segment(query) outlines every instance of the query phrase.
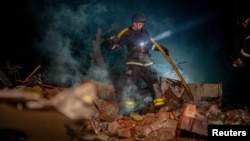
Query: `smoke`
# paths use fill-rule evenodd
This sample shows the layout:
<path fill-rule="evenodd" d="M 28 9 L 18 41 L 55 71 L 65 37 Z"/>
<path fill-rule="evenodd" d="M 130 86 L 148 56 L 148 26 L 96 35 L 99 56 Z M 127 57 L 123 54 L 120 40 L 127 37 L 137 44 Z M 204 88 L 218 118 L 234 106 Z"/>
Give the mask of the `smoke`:
<path fill-rule="evenodd" d="M 152 102 L 152 98 L 150 93 L 147 91 L 143 92 L 143 91 L 139 89 L 143 89 L 143 85 L 145 85 L 145 83 L 141 82 L 141 84 L 135 84 L 128 80 L 126 85 L 125 85 L 122 87 L 121 96 L 119 104 L 120 104 L 119 111 L 124 114 L 127 114 L 131 112 L 138 111 L 142 110 L 146 105 L 148 102 Z"/>
<path fill-rule="evenodd" d="M 90 68 L 95 65 L 91 65 L 91 61 L 90 55 L 93 51 L 92 42 L 94 40 L 93 35 L 94 37 L 96 31 L 96 27 L 100 25 L 104 28 L 105 19 L 101 16 L 107 12 L 106 6 L 99 3 L 91 2 L 93 3 L 76 3 L 66 3 L 66 1 L 62 1 L 62 3 L 58 4 L 47 1 L 43 1 L 41 4 L 47 9 L 40 9 L 40 11 L 35 9 L 37 13 L 34 15 L 39 25 L 37 25 L 37 31 L 40 37 L 36 41 L 36 47 L 43 56 L 48 59 L 47 65 L 47 69 L 48 68 L 45 80 L 48 83 L 56 84 L 71 85 L 79 82 L 83 79 L 89 78 L 88 74 L 89 76 L 96 76 L 92 74 L 97 74 L 97 72 L 93 72 L 90 70 L 98 70 L 100 74 L 106 73 L 106 70 L 96 69 Z M 34 2 L 32 6 L 37 6 L 38 2 Z"/>
<path fill-rule="evenodd" d="M 104 38 L 118 33 L 124 27 L 131 25 L 131 18 L 134 13 L 141 12 L 145 14 L 147 20 L 145 27 L 149 32 L 152 37 L 162 45 L 169 49 L 170 56 L 173 60 L 186 81 L 190 83 L 211 82 L 217 82 L 224 79 L 223 68 L 220 64 L 220 52 L 223 45 L 222 35 L 224 36 L 219 24 L 214 22 L 217 18 L 221 16 L 218 9 L 201 2 L 191 2 L 196 7 L 188 6 L 181 6 L 182 1 L 175 2 L 167 1 L 161 1 L 157 2 L 149 1 L 87 1 L 77 1 L 71 2 L 64 0 L 59 0 L 55 2 L 49 1 L 37 1 L 31 1 L 30 7 L 36 21 L 36 31 L 38 35 L 35 46 L 39 53 L 47 59 L 48 69 L 46 76 L 46 81 L 50 83 L 71 84 L 77 83 L 84 79 L 95 79 L 107 82 L 111 82 L 110 77 L 117 78 L 121 72 L 124 72 L 124 63 L 126 58 L 124 50 L 116 53 L 111 53 L 106 49 L 104 44 L 101 44 L 101 48 L 107 69 L 98 69 L 98 65 L 92 62 L 90 55 L 93 51 L 93 47 L 92 42 L 95 37 L 97 26 L 103 30 Z M 178 78 L 172 68 L 164 58 L 156 52 L 152 52 L 152 56 L 155 61 L 155 69 L 159 72 L 159 76 L 174 78 Z M 115 30 L 110 31 L 111 25 L 117 25 Z M 144 3 L 139 7 L 130 3 L 139 4 Z M 176 12 L 176 10 L 182 11 L 186 12 Z"/>

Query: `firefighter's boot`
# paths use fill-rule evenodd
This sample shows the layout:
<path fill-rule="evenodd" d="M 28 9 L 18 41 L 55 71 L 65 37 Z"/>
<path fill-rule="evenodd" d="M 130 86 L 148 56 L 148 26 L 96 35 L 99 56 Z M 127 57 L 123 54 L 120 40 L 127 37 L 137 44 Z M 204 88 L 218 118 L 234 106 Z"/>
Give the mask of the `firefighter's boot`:
<path fill-rule="evenodd" d="M 130 110 L 134 109 L 135 105 L 135 101 L 130 99 L 129 99 L 125 101 L 125 105 L 127 109 L 132 109 Z"/>
<path fill-rule="evenodd" d="M 156 109 L 164 106 L 165 104 L 164 99 L 162 98 L 155 98 L 153 101 L 154 106 Z"/>
<path fill-rule="evenodd" d="M 160 88 L 160 85 L 158 83 L 154 83 L 153 86 L 154 95 L 152 95 L 153 99 L 153 104 L 156 110 L 164 106 L 165 104 L 164 98 L 163 97 L 162 92 Z"/>

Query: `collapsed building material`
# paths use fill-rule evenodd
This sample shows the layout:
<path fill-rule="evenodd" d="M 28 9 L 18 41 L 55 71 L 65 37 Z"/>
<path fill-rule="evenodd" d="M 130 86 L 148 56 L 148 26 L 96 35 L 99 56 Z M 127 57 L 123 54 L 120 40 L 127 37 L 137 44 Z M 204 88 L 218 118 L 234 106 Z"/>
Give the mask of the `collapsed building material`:
<path fill-rule="evenodd" d="M 97 110 L 98 110 L 99 113 L 96 114 L 96 117 L 102 120 L 104 120 L 110 122 L 114 121 L 116 117 L 118 114 L 118 105 L 112 102 L 102 100 L 102 99 L 97 98 L 94 102 L 95 105 Z"/>
<path fill-rule="evenodd" d="M 92 80 L 87 80 L 90 81 L 96 85 L 97 91 L 97 97 L 103 100 L 115 102 L 113 101 L 116 101 L 117 97 L 117 95 L 116 95 L 114 86 L 110 84 L 104 83 L 98 81 Z"/>
<path fill-rule="evenodd" d="M 42 100 L 42 99 L 41 95 L 34 93 L 34 91 L 27 90 L 25 86 L 19 86 L 11 89 L 7 88 L 2 89 L 0 92 L 0 100 L 3 100 L 7 102 L 9 101 L 18 102 L 24 102 L 24 103 L 28 101 L 38 101 Z"/>
<path fill-rule="evenodd" d="M 181 107 L 183 103 L 183 100 L 182 99 L 177 97 L 174 93 L 171 88 L 169 88 L 164 92 L 164 96 L 166 105 L 169 109 L 169 111 L 175 110 Z"/>
<path fill-rule="evenodd" d="M 91 55 L 92 58 L 95 59 L 95 60 L 101 68 L 107 67 L 106 66 L 106 65 L 103 58 L 101 51 L 100 45 L 102 41 L 102 29 L 99 27 L 98 27 L 96 35 L 96 41 L 95 39 L 92 43 L 93 45 L 93 49 L 94 53 L 92 54 Z"/>
<path fill-rule="evenodd" d="M 180 135 L 182 130 L 183 130 L 194 133 L 205 136 L 209 135 L 208 134 L 208 125 L 207 118 L 198 112 L 196 108 L 196 105 L 190 104 L 186 104 L 183 111 L 178 123 L 176 130 L 176 133 L 177 139 Z"/>
<path fill-rule="evenodd" d="M 13 84 L 5 73 L 0 69 L 0 83 L 3 83 L 4 87 L 6 87 L 10 88 L 14 86 Z M 0 86 L 1 86 L 1 85 L 0 84 Z"/>
<path fill-rule="evenodd" d="M 49 99 L 46 99 L 38 101 L 33 101 L 27 102 L 27 107 L 31 109 L 39 109 L 50 106 L 54 107 L 63 114 L 67 117 L 73 120 L 89 118 L 93 116 L 94 115 L 98 115 L 102 113 L 100 116 L 107 118 L 109 116 L 111 117 L 109 118 L 114 118 L 115 113 L 118 112 L 118 107 L 114 104 L 112 104 L 112 101 L 105 101 L 101 98 L 112 100 L 113 100 L 115 96 L 111 85 L 103 84 L 99 82 L 97 82 L 93 80 L 86 80 L 79 84 L 78 84 L 69 88 L 65 88 L 60 91 L 55 95 Z M 51 91 L 49 92 L 53 93 L 55 92 Z M 107 115 L 102 114 L 104 113 Z"/>
<path fill-rule="evenodd" d="M 215 103 L 221 104 L 222 102 L 222 83 L 214 84 L 210 84 L 206 83 L 208 84 L 189 84 L 189 86 L 191 90 L 194 94 L 195 95 L 194 102 L 196 105 L 200 105 L 209 106 L 212 102 L 212 104 Z"/>
<path fill-rule="evenodd" d="M 80 119 L 76 122 L 82 121 L 77 125 L 67 125 L 67 132 L 70 132 L 69 136 L 74 140 L 82 141 L 84 139 L 96 138 L 102 140 L 144 140 L 172 140 L 176 138 L 183 139 L 182 132 L 188 132 L 192 135 L 198 135 L 207 136 L 207 124 L 238 124 L 250 124 L 250 115 L 248 111 L 242 110 L 237 110 L 225 112 L 221 112 L 219 103 L 222 93 L 219 93 L 221 89 L 220 84 L 205 85 L 195 84 L 189 88 L 193 89 L 194 98 L 198 101 L 189 101 L 189 97 L 185 95 L 185 90 L 182 89 L 181 83 L 180 82 L 166 78 L 170 81 L 161 84 L 165 91 L 164 96 L 167 103 L 164 107 L 154 112 L 149 111 L 141 113 L 132 113 L 129 115 L 118 114 L 118 103 L 113 102 L 117 96 L 112 85 L 92 80 L 83 81 L 82 84 L 76 85 L 70 88 L 58 89 L 54 89 L 54 87 L 45 87 L 49 89 L 42 90 L 49 93 L 53 93 L 51 98 L 42 98 L 38 95 L 31 94 L 39 98 L 37 99 L 34 97 L 26 98 L 26 104 L 29 109 L 39 109 L 48 106 L 54 106 L 56 110 L 60 112 L 65 116 L 73 120 Z M 5 89 L 0 91 L 0 99 L 4 98 L 4 100 L 8 98 L 11 99 L 15 94 L 14 88 L 8 91 Z M 24 86 L 21 91 L 26 92 L 33 92 L 34 89 L 28 89 Z M 16 99 L 24 95 L 16 95 Z M 193 140 L 198 136 L 192 136 Z M 168 87 L 163 87 L 166 83 Z M 4 95 L 5 91 L 9 94 Z M 34 92 L 38 92 L 36 88 Z M 213 92 L 213 94 L 208 94 Z"/>
<path fill-rule="evenodd" d="M 40 81 L 39 78 L 37 79 L 31 76 L 35 76 L 34 75 L 41 67 L 40 63 L 24 80 L 16 80 L 16 82 L 24 85 L 28 85 L 34 83 L 34 82 L 37 83 L 34 81 Z"/>
<path fill-rule="evenodd" d="M 151 40 L 156 47 L 162 54 L 164 57 L 168 62 L 173 69 L 174 70 L 181 81 L 183 85 L 183 86 L 187 93 L 189 97 L 189 98 L 193 99 L 192 91 L 190 89 L 182 75 L 179 71 L 175 64 L 169 56 L 169 55 L 164 52 L 162 48 L 155 40 L 151 38 Z"/>
<path fill-rule="evenodd" d="M 161 88 L 163 92 L 165 92 L 169 89 L 171 89 L 173 93 L 174 93 L 176 97 L 181 99 L 185 101 L 183 102 L 192 102 L 196 105 L 198 106 L 202 105 L 209 106 L 212 104 L 216 103 L 221 104 L 222 102 L 222 83 L 218 83 L 210 84 L 206 83 L 206 84 L 201 83 L 193 84 L 188 84 L 191 91 L 194 97 L 191 99 L 185 95 L 186 93 L 185 89 L 181 81 L 175 79 L 169 78 L 161 77 Z"/>

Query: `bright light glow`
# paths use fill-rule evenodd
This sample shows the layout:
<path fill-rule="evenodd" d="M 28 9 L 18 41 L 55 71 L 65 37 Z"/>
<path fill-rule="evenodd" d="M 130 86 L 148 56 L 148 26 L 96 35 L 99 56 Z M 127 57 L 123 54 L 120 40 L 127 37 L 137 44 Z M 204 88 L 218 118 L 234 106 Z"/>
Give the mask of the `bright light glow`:
<path fill-rule="evenodd" d="M 164 32 L 160 34 L 153 38 L 156 40 L 158 40 L 169 37 L 170 35 L 171 37 L 172 31 L 170 30 L 166 30 L 168 31 L 164 31 Z"/>
<path fill-rule="evenodd" d="M 144 46 L 144 42 L 142 42 L 141 41 L 140 46 Z"/>

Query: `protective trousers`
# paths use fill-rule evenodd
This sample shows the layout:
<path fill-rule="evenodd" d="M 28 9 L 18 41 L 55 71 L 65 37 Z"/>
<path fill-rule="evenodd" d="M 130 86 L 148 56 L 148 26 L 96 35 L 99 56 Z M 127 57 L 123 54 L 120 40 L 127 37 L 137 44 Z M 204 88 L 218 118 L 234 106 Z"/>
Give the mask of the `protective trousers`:
<path fill-rule="evenodd" d="M 146 66 L 131 65 L 127 65 L 127 70 L 126 74 L 127 80 L 127 84 L 125 85 L 136 85 L 138 89 L 138 86 L 141 79 L 144 81 L 148 88 L 150 92 L 153 99 L 162 98 L 162 93 L 159 82 L 158 81 L 158 77 L 156 71 L 149 66 L 145 67 Z M 135 88 L 131 90 L 135 92 L 131 92 L 132 95 L 135 94 L 137 90 Z"/>

